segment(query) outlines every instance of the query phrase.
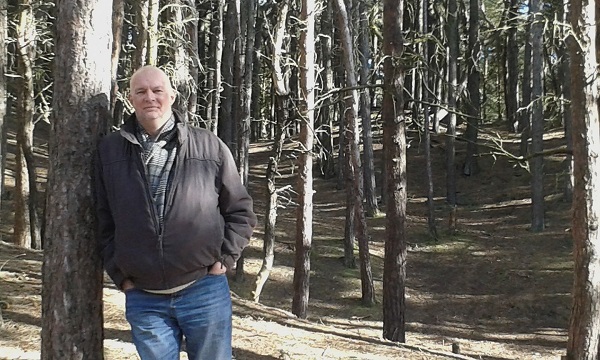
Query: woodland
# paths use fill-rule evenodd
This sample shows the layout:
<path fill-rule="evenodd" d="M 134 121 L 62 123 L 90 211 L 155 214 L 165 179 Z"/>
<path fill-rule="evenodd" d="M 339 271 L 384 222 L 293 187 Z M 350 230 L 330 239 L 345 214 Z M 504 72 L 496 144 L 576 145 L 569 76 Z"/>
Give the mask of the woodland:
<path fill-rule="evenodd" d="M 127 99 L 130 74 L 146 63 L 165 69 L 177 91 L 175 107 L 191 124 L 212 130 L 231 148 L 241 177 L 254 199 L 260 225 L 230 278 L 234 307 L 234 359 L 598 359 L 600 355 L 600 310 L 598 198 L 600 141 L 597 6 L 590 1 L 386 0 L 206 0 L 92 0 L 86 1 L 0 0 L 0 131 L 0 359 L 135 359 L 123 314 L 123 297 L 104 275 L 95 247 L 95 220 L 91 173 L 96 143 L 105 133 L 117 130 L 132 109 Z"/>

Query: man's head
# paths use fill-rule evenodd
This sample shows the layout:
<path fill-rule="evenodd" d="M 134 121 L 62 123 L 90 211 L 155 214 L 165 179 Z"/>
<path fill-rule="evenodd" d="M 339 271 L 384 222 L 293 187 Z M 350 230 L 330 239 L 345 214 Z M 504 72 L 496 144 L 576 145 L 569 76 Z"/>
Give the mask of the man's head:
<path fill-rule="evenodd" d="M 130 82 L 130 92 L 129 99 L 135 110 L 136 117 L 145 130 L 152 135 L 161 128 L 171 115 L 172 107 L 176 97 L 168 76 L 161 70 L 154 66 L 144 66 L 133 73 Z"/>

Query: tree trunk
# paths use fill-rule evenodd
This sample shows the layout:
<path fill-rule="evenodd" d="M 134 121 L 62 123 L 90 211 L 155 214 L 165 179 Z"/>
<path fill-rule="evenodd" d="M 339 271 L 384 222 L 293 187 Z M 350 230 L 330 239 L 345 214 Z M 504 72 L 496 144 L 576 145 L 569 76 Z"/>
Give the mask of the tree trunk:
<path fill-rule="evenodd" d="M 506 44 L 504 49 L 505 59 L 505 74 L 504 89 L 507 125 L 510 131 L 517 131 L 517 111 L 518 97 L 517 88 L 519 76 L 518 55 L 517 33 L 518 9 L 518 4 L 517 0 L 509 0 L 505 3 L 507 7 L 506 12 L 507 19 L 506 22 L 507 29 L 506 34 Z"/>
<path fill-rule="evenodd" d="M 112 125 L 117 127 L 121 125 L 120 123 L 115 123 L 114 120 L 123 118 L 120 116 L 115 116 L 116 104 L 118 100 L 117 98 L 119 91 L 117 80 L 118 80 L 118 72 L 121 49 L 124 17 L 125 0 L 113 0 L 112 31 L 112 38 L 113 40 L 111 56 L 111 81 L 110 112 L 113 116 L 113 121 Z"/>
<path fill-rule="evenodd" d="M 186 28 L 183 22 L 188 20 L 184 15 L 183 0 L 175 0 L 170 2 L 173 5 L 169 7 L 166 14 L 168 19 L 165 25 L 170 43 L 167 46 L 169 58 L 168 63 L 172 66 L 171 81 L 173 86 L 177 92 L 177 96 L 173 108 L 183 115 L 185 120 L 189 120 L 188 108 L 189 100 L 192 93 L 191 88 L 197 85 L 189 83 L 189 54 L 187 50 L 189 47 L 188 39 L 181 35 L 186 33 Z"/>
<path fill-rule="evenodd" d="M 261 268 L 258 273 L 255 284 L 255 289 L 252 294 L 254 302 L 258 302 L 263 288 L 268 278 L 273 265 L 274 259 L 275 238 L 276 238 L 275 230 L 277 217 L 278 191 L 276 184 L 278 169 L 285 138 L 284 124 L 287 124 L 287 113 L 283 104 L 285 100 L 285 95 L 282 96 L 278 95 L 278 102 L 281 116 L 277 116 L 276 121 L 276 135 L 273 146 L 266 173 L 266 181 L 268 197 L 265 221 L 265 228 L 263 250 L 263 260 Z"/>
<path fill-rule="evenodd" d="M 278 174 L 278 168 L 285 139 L 286 129 L 289 124 L 287 105 L 288 92 L 286 78 L 284 72 L 281 67 L 283 48 L 283 40 L 285 35 L 285 31 L 288 9 L 288 2 L 284 0 L 278 6 L 276 26 L 274 30 L 274 35 L 271 54 L 273 94 L 275 99 L 272 107 L 275 111 L 273 118 L 275 118 L 275 137 L 272 151 L 272 155 L 269 160 L 266 177 L 268 196 L 265 225 L 265 229 L 263 249 L 263 262 L 256 279 L 253 295 L 254 302 L 258 302 L 263 287 L 269 276 L 274 260 L 275 230 L 277 216 L 278 190 L 276 186 L 276 181 Z"/>
<path fill-rule="evenodd" d="M 560 71 L 561 97 L 564 130 L 568 153 L 567 154 L 564 161 L 565 173 L 564 201 L 568 203 L 572 203 L 573 189 L 573 160 L 572 151 L 573 145 L 572 132 L 571 101 L 570 70 L 569 72 L 570 60 L 565 41 L 561 41 L 559 50 L 560 56 Z M 568 13 L 567 2 L 563 6 L 559 11 L 561 20 L 562 19 L 566 25 L 568 22 Z M 563 30 L 562 34 L 566 37 L 568 34 L 568 30 Z"/>
<path fill-rule="evenodd" d="M 222 74 L 222 88 L 221 105 L 219 109 L 218 135 L 228 146 L 235 155 L 234 133 L 235 121 L 234 95 L 235 73 L 234 69 L 235 65 L 236 49 L 236 39 L 239 34 L 239 14 L 236 0 L 227 0 L 227 10 L 223 26 L 224 30 L 224 43 L 221 68 Z"/>
<path fill-rule="evenodd" d="M 6 161 L 5 130 L 6 126 L 4 120 L 7 113 L 7 85 L 5 73 L 6 73 L 7 55 L 6 48 L 4 45 L 0 51 L 0 210 L 2 207 L 2 200 L 5 194 L 4 189 L 4 173 Z M 0 44 L 5 44 L 6 40 L 8 27 L 7 6 L 7 0 L 0 0 Z"/>
<path fill-rule="evenodd" d="M 199 78 L 200 59 L 199 52 L 199 41 L 198 22 L 199 14 L 196 8 L 194 0 L 185 0 L 182 2 L 186 5 L 183 10 L 184 14 L 185 28 L 186 35 L 189 42 L 188 49 L 188 56 L 186 60 L 188 64 L 188 74 L 189 78 L 188 85 L 188 92 L 189 92 L 186 112 L 189 114 L 189 119 L 192 124 L 198 124 L 197 114 L 198 100 L 198 88 L 200 87 Z"/>
<path fill-rule="evenodd" d="M 423 108 L 424 116 L 424 152 L 426 160 L 427 187 L 428 191 L 428 229 L 429 233 L 434 240 L 438 238 L 437 232 L 434 199 L 434 188 L 431 155 L 431 131 L 432 123 L 430 115 L 430 106 L 432 95 L 431 90 L 435 82 L 434 78 L 434 74 L 427 66 L 423 71 L 423 78 L 424 86 L 422 86 L 424 104 Z M 431 34 L 429 23 L 430 14 L 429 13 L 429 0 L 424 0 L 422 8 L 423 12 L 423 34 Z M 423 48 L 423 57 L 430 64 L 435 57 L 432 41 L 428 40 Z"/>
<path fill-rule="evenodd" d="M 159 13 L 160 7 L 159 0 L 148 0 L 148 32 L 147 41 L 146 64 L 153 65 L 157 65 L 158 61 L 159 33 L 158 31 L 159 21 Z"/>
<path fill-rule="evenodd" d="M 246 15 L 242 17 L 245 28 L 245 42 L 241 41 L 242 36 L 238 37 L 238 44 L 240 56 L 240 62 L 237 77 L 239 79 L 237 87 L 239 96 L 235 98 L 239 104 L 239 110 L 240 120 L 238 124 L 239 128 L 237 134 L 238 170 L 243 183 L 248 186 L 249 159 L 251 114 L 252 88 L 254 49 L 255 28 L 256 6 L 257 4 L 255 0 L 245 0 L 244 4 L 246 7 L 242 13 Z M 244 268 L 245 257 L 242 252 L 242 256 L 238 259 L 236 269 L 235 280 L 239 282 L 243 281 L 245 273 Z"/>
<path fill-rule="evenodd" d="M 382 119 L 384 126 L 384 144 L 388 199 L 386 203 L 386 234 L 383 279 L 383 337 L 388 340 L 399 342 L 405 342 L 405 306 L 406 252 L 406 154 L 405 121 L 403 111 L 403 70 L 401 66 L 401 60 L 403 49 L 403 39 L 401 22 L 403 10 L 403 0 L 384 0 L 383 7 L 383 53 L 386 58 L 384 62 L 384 93 L 382 115 Z"/>
<path fill-rule="evenodd" d="M 363 170 L 364 182 L 364 197 L 366 201 L 366 214 L 371 217 L 379 214 L 377 198 L 374 163 L 373 143 L 371 113 L 371 102 L 369 90 L 365 88 L 360 93 L 360 116 L 362 120 L 363 148 L 364 154 L 363 153 L 364 166 Z M 361 63 L 360 74 L 360 85 L 367 85 L 369 82 L 369 61 L 372 60 L 370 46 L 370 29 L 368 15 L 368 5 L 365 1 L 361 1 L 359 5 L 360 23 L 360 29 L 359 42 Z"/>
<path fill-rule="evenodd" d="M 469 116 L 467 120 L 467 125 L 465 137 L 467 142 L 467 151 L 463 168 L 463 175 L 469 176 L 478 173 L 479 169 L 477 160 L 478 150 L 477 142 L 478 138 L 479 124 L 481 115 L 480 110 L 480 79 L 479 64 L 480 54 L 479 31 L 479 14 L 480 8 L 479 0 L 470 0 L 469 13 L 469 29 L 468 62 L 468 88 L 469 100 L 467 106 L 467 113 Z"/>
<path fill-rule="evenodd" d="M 101 260 L 98 254 L 95 233 L 95 217 L 91 178 L 93 171 L 93 157 L 98 139 L 108 129 L 109 109 L 109 99 L 111 84 L 111 7 L 106 8 L 106 2 L 99 0 L 90 0 L 74 7 L 70 0 L 57 0 L 54 83 L 53 124 L 49 150 L 48 199 L 47 203 L 44 260 L 42 270 L 42 359 L 103 359 L 102 278 Z"/>
<path fill-rule="evenodd" d="M 369 251 L 367 228 L 363 200 L 363 176 L 361 168 L 359 145 L 358 112 L 358 95 L 357 90 L 350 90 L 349 94 L 345 96 L 345 103 L 346 107 L 344 112 L 346 139 L 345 153 L 346 157 L 345 168 L 346 188 L 346 205 L 348 209 L 346 221 L 353 221 L 353 229 L 358 241 L 361 273 L 362 301 L 365 306 L 371 306 L 375 303 L 374 290 Z M 357 84 L 355 72 L 354 55 L 350 30 L 347 25 L 349 22 L 345 4 L 343 0 L 336 0 L 332 3 L 336 4 L 338 25 L 342 42 L 343 56 L 343 61 L 346 71 L 346 86 L 350 88 L 356 88 Z"/>
<path fill-rule="evenodd" d="M 15 193 L 14 241 L 17 245 L 29 248 L 41 249 L 40 224 L 37 206 L 37 190 L 33 148 L 34 110 L 33 66 L 35 53 L 35 21 L 30 0 L 21 0 L 17 32 L 17 48 L 18 70 L 20 74 L 16 116 L 18 120 L 17 129 L 17 143 Z"/>
<path fill-rule="evenodd" d="M 314 106 L 315 70 L 315 4 L 313 0 L 302 0 L 302 11 L 300 15 L 300 20 L 304 25 L 300 32 L 300 58 L 299 62 L 300 72 L 300 87 L 299 110 L 301 118 L 299 167 L 297 184 L 298 202 L 297 212 L 295 268 L 293 281 L 294 289 L 292 312 L 300 318 L 306 318 L 309 298 L 310 254 L 312 244 L 313 200 L 313 175 L 312 171 L 313 161 L 312 155 L 314 138 Z"/>
<path fill-rule="evenodd" d="M 598 105 L 599 98 L 598 94 L 599 82 L 597 68 L 597 42 L 598 30 L 597 26 L 599 14 L 597 2 L 586 0 L 574 0 L 570 2 L 569 17 L 573 34 L 568 40 L 570 58 L 573 132 L 574 184 L 572 222 L 573 249 L 575 265 L 574 269 L 573 298 L 567 347 L 567 360 L 597 360 L 600 356 L 600 283 L 597 279 L 597 275 L 600 271 L 600 237 L 598 221 L 600 215 L 598 207 L 600 200 L 600 159 L 598 155 L 598 144 L 600 140 L 600 117 Z"/>
<path fill-rule="evenodd" d="M 448 78 L 448 106 L 449 110 L 446 137 L 446 189 L 447 193 L 446 198 L 449 212 L 448 217 L 448 227 L 451 232 L 455 231 L 457 227 L 457 206 L 456 189 L 455 146 L 457 117 L 456 113 L 458 96 L 457 85 L 457 64 L 459 53 L 459 39 L 457 11 L 457 0 L 448 0 L 448 20 L 447 24 L 448 28 L 448 51 L 447 56 Z"/>
<path fill-rule="evenodd" d="M 247 12 L 246 36 L 244 69 L 243 80 L 243 87 L 240 92 L 242 96 L 241 130 L 239 133 L 239 172 L 244 184 L 248 185 L 249 157 L 250 135 L 251 116 L 252 94 L 253 86 L 252 86 L 254 58 L 255 22 L 256 12 L 256 8 L 257 4 L 255 0 L 246 0 L 247 8 L 243 11 Z"/>
<path fill-rule="evenodd" d="M 319 62 L 323 68 L 322 70 L 321 83 L 322 95 L 326 97 L 322 100 L 322 106 L 319 112 L 319 127 L 321 131 L 317 133 L 319 140 L 319 153 L 318 162 L 321 173 L 327 180 L 335 176 L 335 165 L 333 135 L 333 103 L 328 93 L 334 86 L 332 60 L 332 39 L 334 35 L 332 20 L 332 11 L 331 0 L 327 0 L 324 4 L 324 8 L 321 14 L 321 32 L 324 36 L 320 39 L 321 49 L 321 58 Z"/>
<path fill-rule="evenodd" d="M 531 24 L 532 18 L 530 5 L 529 7 L 529 13 L 527 19 L 526 30 L 524 34 L 525 38 L 524 54 L 523 65 L 522 97 L 519 121 L 519 131 L 521 132 L 520 153 L 521 156 L 527 156 L 529 145 L 529 140 L 531 129 L 531 79 L 531 55 L 532 51 L 531 42 Z"/>
<path fill-rule="evenodd" d="M 132 62 L 132 71 L 134 71 L 143 66 L 144 66 L 147 60 L 147 47 L 149 35 L 149 4 L 148 0 L 133 1 L 133 3 L 135 14 L 135 28 L 134 41 L 135 50 L 133 51 Z"/>
<path fill-rule="evenodd" d="M 209 124 L 209 129 L 216 134 L 218 129 L 219 119 L 220 97 L 222 82 L 221 70 L 222 66 L 223 42 L 223 15 L 225 3 L 224 0 L 216 0 L 216 9 L 212 12 L 211 19 L 211 34 L 209 44 L 209 52 L 211 55 L 209 66 L 209 72 L 207 86 L 207 90 L 209 93 L 207 103 L 208 103 L 207 116 Z"/>
<path fill-rule="evenodd" d="M 533 102 L 532 115 L 532 145 L 531 149 L 533 154 L 541 154 L 543 150 L 544 118 L 543 109 L 543 58 L 542 47 L 544 23 L 539 0 L 531 0 L 531 11 L 533 15 L 532 36 L 532 98 Z M 544 160 L 542 155 L 532 157 L 534 158 L 530 161 L 531 177 L 532 221 L 531 230 L 535 232 L 543 231 L 544 227 Z"/>

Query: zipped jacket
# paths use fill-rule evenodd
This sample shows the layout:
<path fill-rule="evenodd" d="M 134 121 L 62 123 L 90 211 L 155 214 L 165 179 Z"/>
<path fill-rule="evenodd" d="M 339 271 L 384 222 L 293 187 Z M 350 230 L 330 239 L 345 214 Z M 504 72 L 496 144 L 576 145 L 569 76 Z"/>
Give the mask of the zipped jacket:
<path fill-rule="evenodd" d="M 227 146 L 215 135 L 209 131 L 190 126 L 178 120 L 176 125 L 178 145 L 176 158 L 170 176 L 170 184 L 165 203 L 164 222 L 161 230 L 155 208 L 152 201 L 143 163 L 141 157 L 141 146 L 135 136 L 136 120 L 133 114 L 119 131 L 107 135 L 99 143 L 95 165 L 96 173 L 95 187 L 98 225 L 98 246 L 107 273 L 119 288 L 125 279 L 130 279 L 137 288 L 149 290 L 165 290 L 189 283 L 205 275 L 209 267 L 219 261 L 231 269 L 250 239 L 256 220 L 252 207 L 252 200 L 239 177 L 234 160 Z"/>

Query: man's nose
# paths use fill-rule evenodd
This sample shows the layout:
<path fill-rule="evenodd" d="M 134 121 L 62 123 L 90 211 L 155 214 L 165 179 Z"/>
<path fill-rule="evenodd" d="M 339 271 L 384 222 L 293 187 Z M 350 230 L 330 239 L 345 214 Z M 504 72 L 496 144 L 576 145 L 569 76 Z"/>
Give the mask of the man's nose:
<path fill-rule="evenodd" d="M 153 92 L 151 91 L 146 91 L 144 95 L 144 99 L 147 101 L 151 101 L 155 100 L 155 96 Z"/>

